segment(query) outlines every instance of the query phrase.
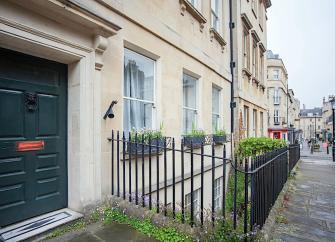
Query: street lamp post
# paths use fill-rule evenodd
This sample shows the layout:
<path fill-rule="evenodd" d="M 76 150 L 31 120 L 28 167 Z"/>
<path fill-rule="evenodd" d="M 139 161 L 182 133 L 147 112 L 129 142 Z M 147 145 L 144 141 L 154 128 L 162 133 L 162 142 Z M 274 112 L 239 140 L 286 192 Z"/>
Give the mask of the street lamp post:
<path fill-rule="evenodd" d="M 317 119 L 317 113 L 314 114 L 315 122 L 314 121 L 315 125 L 315 130 L 314 128 L 315 133 L 314 131 L 315 135 L 314 133 L 315 137 L 314 136 L 315 139 L 315 143 L 317 140 L 317 132 L 316 127 L 317 127 L 316 123 Z"/>
<path fill-rule="evenodd" d="M 335 135 L 335 98 L 334 98 L 329 102 L 331 102 L 332 110 L 332 120 L 333 128 L 332 139 L 333 137 L 332 142 L 332 152 L 333 162 L 335 162 L 335 137 L 334 139 Z"/>

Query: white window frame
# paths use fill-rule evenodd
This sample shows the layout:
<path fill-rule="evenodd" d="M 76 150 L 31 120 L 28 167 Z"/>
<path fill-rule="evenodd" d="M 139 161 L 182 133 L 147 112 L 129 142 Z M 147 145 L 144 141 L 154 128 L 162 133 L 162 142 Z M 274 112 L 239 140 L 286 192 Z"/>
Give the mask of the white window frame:
<path fill-rule="evenodd" d="M 217 32 L 221 34 L 221 24 L 220 11 L 221 7 L 220 0 L 211 0 L 211 27 L 215 29 Z M 216 11 L 213 7 L 213 2 L 215 2 L 217 6 L 217 13 Z M 216 23 L 216 28 L 215 25 L 213 19 Z"/>
<path fill-rule="evenodd" d="M 197 188 L 199 189 L 193 190 L 193 208 L 194 214 L 198 214 L 196 213 L 200 212 L 200 205 L 201 199 L 200 195 L 201 191 L 201 188 Z M 191 192 L 185 195 L 185 209 L 186 211 L 190 211 L 191 203 Z"/>
<path fill-rule="evenodd" d="M 199 11 L 201 12 L 201 1 L 203 0 L 187 0 L 191 5 Z"/>
<path fill-rule="evenodd" d="M 280 76 L 279 69 L 275 69 L 274 71 L 273 69 L 273 80 L 279 80 L 279 74 Z"/>
<path fill-rule="evenodd" d="M 156 78 L 157 80 L 156 73 L 156 68 L 157 63 L 156 60 L 144 55 L 143 54 L 133 50 L 126 47 L 124 47 L 124 50 L 126 49 L 131 52 L 135 53 L 135 54 L 147 59 L 154 61 L 153 70 L 153 100 L 151 101 L 152 100 L 139 99 L 125 96 L 124 84 L 122 87 L 122 90 L 123 100 L 136 101 L 141 102 L 147 104 L 151 104 L 152 106 L 152 114 L 151 121 L 152 127 L 149 128 L 153 130 L 156 129 L 156 105 Z M 123 84 L 125 80 L 125 77 L 123 77 Z M 123 126 L 125 121 L 126 120 L 123 120 Z M 125 56 L 125 51 L 124 52 L 124 58 Z M 144 128 L 148 128 L 149 127 L 146 127 Z M 131 129 L 133 128 L 131 127 L 130 127 Z"/>
<path fill-rule="evenodd" d="M 262 84 L 264 83 L 264 55 L 262 51 L 260 49 L 259 51 L 259 56 L 260 60 L 259 67 L 259 79 Z"/>
<path fill-rule="evenodd" d="M 253 122 L 253 126 L 252 124 L 253 129 L 253 133 L 254 137 L 257 137 L 257 110 L 255 109 L 253 109 L 253 120 L 252 118 Z"/>
<path fill-rule="evenodd" d="M 252 73 L 254 77 L 258 78 L 258 47 L 257 42 L 253 37 L 252 48 Z"/>
<path fill-rule="evenodd" d="M 217 117 L 217 127 L 218 125 L 217 129 L 220 129 L 221 121 L 221 96 L 222 92 L 221 91 L 222 89 L 214 85 L 212 87 L 212 107 L 213 105 L 213 92 L 215 88 L 219 93 L 218 100 L 219 98 L 218 102 L 219 106 L 218 110 L 219 108 L 219 113 L 217 113 L 213 112 L 213 107 L 212 110 L 212 118 L 213 120 L 213 116 L 216 115 Z M 214 127 L 212 127 L 212 130 L 215 131 Z"/>
<path fill-rule="evenodd" d="M 249 31 L 246 26 L 243 25 L 243 40 L 242 38 L 243 46 L 243 67 L 249 70 L 250 72 L 250 35 Z"/>
<path fill-rule="evenodd" d="M 214 207 L 215 211 L 222 209 L 222 193 L 223 177 L 220 177 L 214 180 L 214 182 L 213 187 L 214 185 Z"/>
<path fill-rule="evenodd" d="M 191 77 L 195 79 L 195 95 L 196 99 L 195 104 L 196 102 L 196 107 L 194 108 L 188 107 L 184 105 L 184 86 L 183 89 L 182 94 L 183 102 L 182 123 L 183 121 L 182 128 L 183 129 L 182 132 L 184 134 L 188 133 L 187 132 L 184 126 L 184 110 L 194 111 L 195 113 L 195 118 L 194 123 L 195 127 L 198 127 L 198 110 L 199 106 L 198 101 L 199 97 L 198 92 L 199 78 L 195 77 L 194 76 L 184 72 L 183 71 L 182 82 L 184 82 L 184 75 L 190 76 Z"/>
<path fill-rule="evenodd" d="M 280 110 L 276 109 L 274 111 L 274 123 L 276 124 L 280 124 L 279 121 L 280 121 L 279 118 L 280 120 L 279 115 L 279 111 Z"/>
<path fill-rule="evenodd" d="M 278 105 L 279 103 L 280 105 L 280 93 L 278 88 L 274 88 L 274 97 L 273 95 L 274 99 L 274 104 Z"/>
<path fill-rule="evenodd" d="M 249 135 L 249 108 L 248 106 L 244 106 L 243 109 L 243 125 L 246 132 L 245 134 L 247 138 Z"/>

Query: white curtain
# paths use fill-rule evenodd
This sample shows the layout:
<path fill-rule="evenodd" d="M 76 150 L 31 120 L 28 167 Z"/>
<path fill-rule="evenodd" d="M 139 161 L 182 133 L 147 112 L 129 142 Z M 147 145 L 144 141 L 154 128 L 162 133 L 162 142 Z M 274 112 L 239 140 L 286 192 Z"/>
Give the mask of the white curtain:
<path fill-rule="evenodd" d="M 184 107 L 183 112 L 183 117 L 184 121 L 183 123 L 184 129 L 184 133 L 188 133 L 192 130 L 192 126 L 197 124 L 196 123 L 196 110 L 197 106 L 196 85 L 196 79 L 188 75 L 184 74 L 183 81 L 183 103 Z"/>
<path fill-rule="evenodd" d="M 152 127 L 153 90 L 154 76 L 154 61 L 146 57 L 140 55 L 132 51 L 125 49 L 124 74 L 124 131 L 129 132 L 132 128 L 137 130 L 144 128 L 151 129 Z M 131 100 L 131 98 L 136 99 L 138 100 Z"/>

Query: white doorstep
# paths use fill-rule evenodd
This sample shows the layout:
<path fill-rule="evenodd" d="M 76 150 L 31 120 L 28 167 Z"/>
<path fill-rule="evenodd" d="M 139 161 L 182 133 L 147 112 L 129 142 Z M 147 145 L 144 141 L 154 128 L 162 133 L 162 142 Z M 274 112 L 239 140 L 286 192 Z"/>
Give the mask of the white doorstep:
<path fill-rule="evenodd" d="M 55 211 L 35 217 L 16 224 L 5 227 L 0 229 L 0 241 L 4 241 L 8 242 L 15 241 L 20 241 L 37 235 L 59 226 L 77 219 L 83 216 L 83 215 L 72 210 L 67 208 Z"/>

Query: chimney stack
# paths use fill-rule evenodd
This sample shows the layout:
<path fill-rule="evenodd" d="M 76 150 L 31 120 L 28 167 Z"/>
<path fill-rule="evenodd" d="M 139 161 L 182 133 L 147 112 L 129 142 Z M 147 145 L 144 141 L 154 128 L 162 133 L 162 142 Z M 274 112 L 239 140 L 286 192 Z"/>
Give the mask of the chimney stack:
<path fill-rule="evenodd" d="M 305 111 L 306 107 L 305 104 L 303 104 L 303 108 Z"/>

